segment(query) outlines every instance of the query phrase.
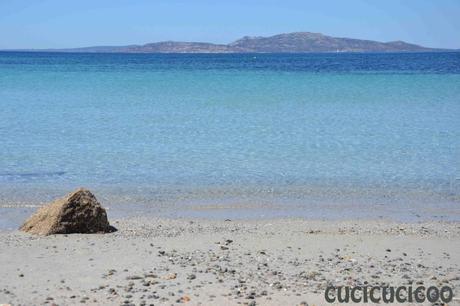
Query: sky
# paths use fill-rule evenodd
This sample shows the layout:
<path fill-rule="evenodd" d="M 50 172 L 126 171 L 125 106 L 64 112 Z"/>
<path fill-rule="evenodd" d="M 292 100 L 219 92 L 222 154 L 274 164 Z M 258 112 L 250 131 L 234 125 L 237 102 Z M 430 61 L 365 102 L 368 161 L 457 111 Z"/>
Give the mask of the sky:
<path fill-rule="evenodd" d="M 209 0 L 0 0 L 0 49 L 45 48 L 63 48 L 88 46 L 141 44 L 167 40 L 190 41 L 201 41 L 219 43 L 229 43 L 243 36 L 267 36 L 281 33 L 302 31 L 317 32 L 332 36 L 387 41 L 401 40 L 429 47 L 450 48 L 460 48 L 460 0 L 387 0 L 383 1 L 357 0 L 319 0 L 315 1 L 303 0 L 231 0 L 227 1 Z"/>

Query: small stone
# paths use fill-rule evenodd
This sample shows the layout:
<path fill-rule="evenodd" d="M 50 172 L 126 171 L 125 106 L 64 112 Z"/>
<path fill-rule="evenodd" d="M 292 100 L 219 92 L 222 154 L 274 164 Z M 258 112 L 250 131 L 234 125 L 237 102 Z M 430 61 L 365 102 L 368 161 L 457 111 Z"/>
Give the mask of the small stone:
<path fill-rule="evenodd" d="M 143 277 L 138 275 L 132 275 L 134 276 L 129 276 L 125 278 L 128 280 L 136 280 L 143 279 Z"/>
<path fill-rule="evenodd" d="M 177 273 L 172 273 L 165 275 L 163 278 L 167 280 L 169 280 L 176 279 L 177 275 Z"/>

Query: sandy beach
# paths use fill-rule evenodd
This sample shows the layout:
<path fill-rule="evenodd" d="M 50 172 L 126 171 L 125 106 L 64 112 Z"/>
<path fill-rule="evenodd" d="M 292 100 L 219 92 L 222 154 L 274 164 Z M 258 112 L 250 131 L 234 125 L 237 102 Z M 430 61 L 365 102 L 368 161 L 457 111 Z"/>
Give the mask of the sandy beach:
<path fill-rule="evenodd" d="M 430 306 L 460 306 L 460 34 L 460 0 L 422 1 L 337 1 L 181 1 L 0 0 L 0 265 L 0 306 L 63 306 L 68 305 L 121 306 L 174 305 L 227 306 L 425 305 Z"/>
<path fill-rule="evenodd" d="M 460 224 L 453 222 L 398 223 L 390 221 L 315 221 L 295 219 L 244 221 L 227 220 L 223 221 L 141 218 L 110 220 L 119 231 L 108 234 L 34 236 L 17 231 L 0 232 L 0 260 L 1 264 L 0 302 L 15 305 L 75 305 L 83 303 L 89 305 L 170 305 L 184 303 L 192 305 L 326 305 L 324 293 L 327 286 L 401 285 L 450 286 L 457 296 L 460 285 Z M 455 296 L 450 306 L 460 304 Z"/>

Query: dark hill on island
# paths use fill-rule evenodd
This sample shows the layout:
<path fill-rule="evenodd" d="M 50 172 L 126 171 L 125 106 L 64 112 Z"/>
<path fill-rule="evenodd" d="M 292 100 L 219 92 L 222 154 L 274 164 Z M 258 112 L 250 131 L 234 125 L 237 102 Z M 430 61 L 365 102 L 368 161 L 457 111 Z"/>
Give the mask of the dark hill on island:
<path fill-rule="evenodd" d="M 383 52 L 406 51 L 427 51 L 431 49 L 400 41 L 383 43 L 375 41 L 345 38 L 339 38 L 328 36 L 319 33 L 299 32 L 297 33 L 281 34 L 269 37 L 245 37 L 230 44 L 230 46 L 254 52 L 278 52 L 282 53 L 297 52 L 301 53 L 304 52 Z"/>

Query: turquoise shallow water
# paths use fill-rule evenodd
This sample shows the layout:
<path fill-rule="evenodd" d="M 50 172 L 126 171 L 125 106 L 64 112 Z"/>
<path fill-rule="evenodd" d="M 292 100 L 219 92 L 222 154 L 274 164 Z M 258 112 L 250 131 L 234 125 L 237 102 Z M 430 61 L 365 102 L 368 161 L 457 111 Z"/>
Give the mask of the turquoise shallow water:
<path fill-rule="evenodd" d="M 5 207 L 1 222 L 9 224 L 14 215 L 77 186 L 87 186 L 96 191 L 112 208 L 113 214 L 134 214 L 150 212 L 171 215 L 234 217 L 298 216 L 319 218 L 352 217 L 409 217 L 417 215 L 458 219 L 460 187 L 460 53 L 411 54 L 204 55 L 59 54 L 45 53 L 0 53 L 0 195 Z"/>

